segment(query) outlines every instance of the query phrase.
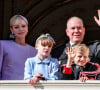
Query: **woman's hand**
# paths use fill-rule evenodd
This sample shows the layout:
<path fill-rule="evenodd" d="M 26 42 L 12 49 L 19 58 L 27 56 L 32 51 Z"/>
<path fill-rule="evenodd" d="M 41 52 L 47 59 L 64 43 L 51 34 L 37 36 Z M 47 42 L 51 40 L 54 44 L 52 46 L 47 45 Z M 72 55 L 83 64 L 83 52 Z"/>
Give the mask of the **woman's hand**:
<path fill-rule="evenodd" d="M 96 10 L 98 11 L 98 17 L 99 17 L 98 19 L 95 15 L 94 18 L 95 22 L 100 26 L 100 9 Z"/>

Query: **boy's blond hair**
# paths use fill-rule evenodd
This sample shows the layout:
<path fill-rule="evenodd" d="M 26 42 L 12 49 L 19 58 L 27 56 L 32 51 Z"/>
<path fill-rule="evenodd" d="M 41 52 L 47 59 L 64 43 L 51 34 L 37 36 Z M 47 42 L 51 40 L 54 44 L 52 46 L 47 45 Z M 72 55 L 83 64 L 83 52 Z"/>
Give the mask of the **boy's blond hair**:
<path fill-rule="evenodd" d="M 84 52 L 89 52 L 89 48 L 84 44 L 79 44 L 75 46 L 74 46 L 73 50 L 76 54 L 76 52 L 81 52 L 86 53 Z"/>

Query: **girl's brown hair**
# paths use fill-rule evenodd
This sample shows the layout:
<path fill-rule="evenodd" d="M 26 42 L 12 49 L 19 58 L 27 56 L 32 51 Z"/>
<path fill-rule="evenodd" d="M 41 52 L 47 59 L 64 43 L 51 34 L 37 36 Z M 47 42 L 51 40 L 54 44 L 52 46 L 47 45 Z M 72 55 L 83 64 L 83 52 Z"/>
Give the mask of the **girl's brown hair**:
<path fill-rule="evenodd" d="M 47 46 L 52 47 L 53 45 L 52 39 L 51 41 L 50 39 L 46 37 L 42 37 L 42 39 L 41 37 L 39 41 L 41 41 L 41 45 L 43 46 Z"/>

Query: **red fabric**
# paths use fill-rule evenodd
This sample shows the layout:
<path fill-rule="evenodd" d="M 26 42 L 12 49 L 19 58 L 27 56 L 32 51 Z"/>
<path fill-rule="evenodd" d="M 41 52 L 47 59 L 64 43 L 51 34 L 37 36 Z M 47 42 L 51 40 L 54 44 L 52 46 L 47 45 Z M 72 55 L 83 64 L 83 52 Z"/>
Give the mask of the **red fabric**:
<path fill-rule="evenodd" d="M 66 74 L 71 74 L 72 72 L 72 67 L 68 67 L 64 66 L 63 73 Z"/>
<path fill-rule="evenodd" d="M 89 77 L 91 78 L 87 78 L 90 80 L 97 80 L 95 78 Z"/>

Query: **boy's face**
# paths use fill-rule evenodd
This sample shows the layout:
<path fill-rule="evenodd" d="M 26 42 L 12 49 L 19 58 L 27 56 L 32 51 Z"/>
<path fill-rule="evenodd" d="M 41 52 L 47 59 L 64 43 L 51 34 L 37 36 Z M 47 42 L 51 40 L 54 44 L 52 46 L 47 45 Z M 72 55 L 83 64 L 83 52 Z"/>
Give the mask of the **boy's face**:
<path fill-rule="evenodd" d="M 86 66 L 84 65 L 88 62 L 88 58 L 89 52 L 88 51 L 86 52 L 81 52 L 77 51 L 76 54 L 75 58 L 74 59 L 74 63 L 80 66 Z"/>
<path fill-rule="evenodd" d="M 41 41 L 39 41 L 36 46 L 36 48 L 38 51 L 38 55 L 41 56 L 45 57 L 50 55 L 51 49 L 52 51 L 53 43 L 52 46 L 45 45 L 47 46 L 45 46 L 41 45 Z"/>

